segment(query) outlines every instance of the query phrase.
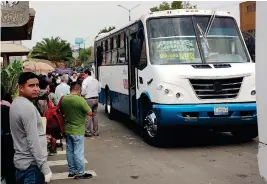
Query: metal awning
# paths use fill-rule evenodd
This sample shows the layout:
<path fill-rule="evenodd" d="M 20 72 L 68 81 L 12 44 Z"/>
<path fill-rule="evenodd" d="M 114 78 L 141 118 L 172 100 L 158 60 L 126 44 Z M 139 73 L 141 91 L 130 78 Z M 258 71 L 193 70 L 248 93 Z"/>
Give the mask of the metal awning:
<path fill-rule="evenodd" d="M 7 54 L 9 56 L 24 56 L 29 54 L 30 51 L 31 50 L 21 44 L 11 43 L 9 43 L 1 42 L 1 56 L 2 58 L 4 54 Z"/>

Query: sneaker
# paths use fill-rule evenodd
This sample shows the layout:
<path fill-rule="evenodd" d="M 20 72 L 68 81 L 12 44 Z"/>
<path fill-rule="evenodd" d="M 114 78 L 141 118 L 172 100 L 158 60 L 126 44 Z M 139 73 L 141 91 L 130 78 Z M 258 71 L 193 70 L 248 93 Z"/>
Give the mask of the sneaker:
<path fill-rule="evenodd" d="M 56 155 L 54 154 L 56 153 L 51 153 L 51 152 L 47 155 L 52 156 Z"/>
<path fill-rule="evenodd" d="M 89 179 L 93 177 L 92 174 L 85 173 L 82 175 L 77 175 L 73 178 L 76 179 Z"/>

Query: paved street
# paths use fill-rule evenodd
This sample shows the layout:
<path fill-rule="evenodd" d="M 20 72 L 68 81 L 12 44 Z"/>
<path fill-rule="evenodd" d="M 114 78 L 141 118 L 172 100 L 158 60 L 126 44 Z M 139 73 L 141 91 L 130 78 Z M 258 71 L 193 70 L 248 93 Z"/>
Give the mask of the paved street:
<path fill-rule="evenodd" d="M 183 136 L 181 138 L 173 137 L 171 142 L 179 142 L 179 140 L 186 143 L 185 145 L 178 144 L 170 144 L 165 148 L 155 148 L 144 143 L 133 128 L 123 121 L 110 121 L 104 113 L 104 109 L 101 105 L 99 111 L 101 127 L 100 125 L 100 138 L 86 138 L 85 146 L 86 170 L 90 171 L 95 177 L 89 180 L 62 179 L 67 177 L 61 172 L 67 172 L 67 166 L 65 150 L 57 155 L 49 158 L 54 177 L 51 183 L 56 184 L 74 184 L 78 183 L 107 184 L 170 184 L 264 184 L 259 175 L 257 163 L 257 141 L 240 144 L 235 144 L 231 136 L 225 134 L 205 133 Z"/>

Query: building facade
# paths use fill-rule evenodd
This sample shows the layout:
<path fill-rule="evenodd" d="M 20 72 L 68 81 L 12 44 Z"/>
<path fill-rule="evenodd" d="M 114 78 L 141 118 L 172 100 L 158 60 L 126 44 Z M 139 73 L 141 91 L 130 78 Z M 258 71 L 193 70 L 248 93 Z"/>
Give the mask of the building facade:
<path fill-rule="evenodd" d="M 19 59 L 23 56 L 27 56 L 30 51 L 28 48 L 24 47 L 21 43 L 22 40 L 31 40 L 32 36 L 32 31 L 34 22 L 35 14 L 35 10 L 29 7 L 29 1 L 1 1 L 1 44 L 1 58 L 2 62 L 1 66 L 6 67 L 9 63 L 15 59 Z"/>
<path fill-rule="evenodd" d="M 255 35 L 256 13 L 256 1 L 247 1 L 239 4 L 240 14 L 240 28 L 242 32 L 247 32 L 252 34 Z"/>

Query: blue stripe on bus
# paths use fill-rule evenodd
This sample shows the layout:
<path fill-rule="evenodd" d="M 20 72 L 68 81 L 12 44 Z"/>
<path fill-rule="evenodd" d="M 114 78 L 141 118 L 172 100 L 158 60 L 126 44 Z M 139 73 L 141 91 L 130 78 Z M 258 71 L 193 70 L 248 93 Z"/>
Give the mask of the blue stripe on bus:
<path fill-rule="evenodd" d="M 213 126 L 220 125 L 239 125 L 252 124 L 257 125 L 257 118 L 256 103 L 238 103 L 228 104 L 209 104 L 175 105 L 169 105 L 157 104 L 153 105 L 153 108 L 159 121 L 161 125 L 169 126 L 170 125 L 209 125 Z M 230 115 L 225 117 L 219 117 L 214 115 L 214 107 L 228 107 Z M 193 116 L 196 118 L 185 118 L 186 114 Z M 249 113 L 251 116 L 245 117 L 245 113 Z M 245 112 L 242 118 L 241 112 Z"/>
<path fill-rule="evenodd" d="M 110 95 L 112 102 L 112 107 L 117 110 L 121 112 L 129 115 L 129 95 L 123 94 L 118 92 L 110 91 L 111 97 Z M 105 104 L 106 102 L 105 88 L 101 88 L 101 92 L 99 96 L 99 100 L 101 104 Z"/>
<path fill-rule="evenodd" d="M 218 125 L 245 125 L 252 124 L 257 125 L 257 118 L 256 103 L 227 103 L 225 104 L 196 104 L 180 105 L 154 104 L 153 108 L 158 118 L 160 124 L 164 126 L 191 125 L 207 125 L 212 127 L 216 127 Z M 127 95 L 112 91 L 110 91 L 111 96 L 112 100 L 112 104 L 113 108 L 128 115 L 129 115 L 129 96 Z M 231 116 L 221 117 L 217 117 L 213 115 L 214 107 L 228 107 Z M 105 89 L 102 87 L 100 95 L 100 103 L 105 104 Z M 185 118 L 183 113 L 192 113 L 196 112 L 198 118 Z M 252 116 L 250 117 L 244 117 L 240 116 L 240 112 L 250 112 Z M 150 98 L 149 94 L 145 92 L 144 93 Z M 139 120 L 139 117 L 136 118 Z"/>

